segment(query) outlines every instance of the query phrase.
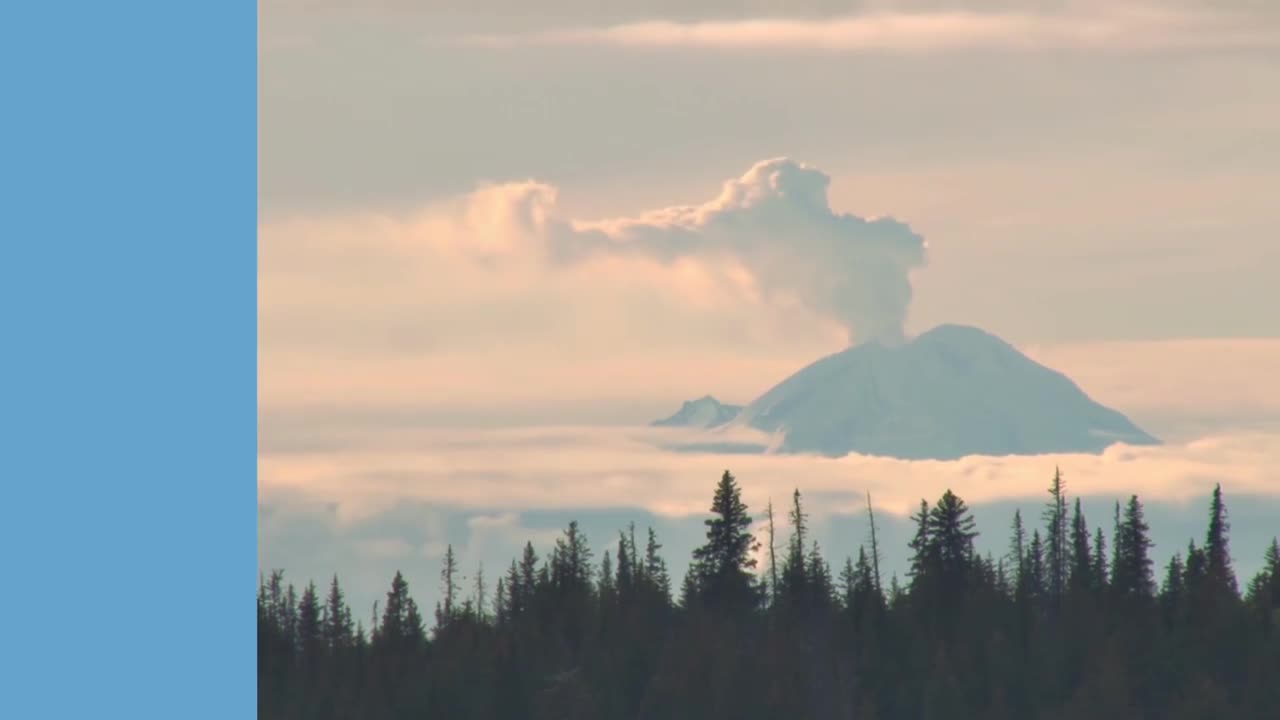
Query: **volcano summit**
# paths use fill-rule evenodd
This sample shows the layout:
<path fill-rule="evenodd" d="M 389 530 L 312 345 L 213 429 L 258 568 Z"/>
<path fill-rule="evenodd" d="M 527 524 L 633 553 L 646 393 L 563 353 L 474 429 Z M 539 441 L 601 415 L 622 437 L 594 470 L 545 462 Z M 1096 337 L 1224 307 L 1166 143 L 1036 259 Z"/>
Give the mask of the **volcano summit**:
<path fill-rule="evenodd" d="M 854 453 L 910 459 L 954 459 L 970 455 L 1029 455 L 1066 452 L 1099 453 L 1112 444 L 1151 445 L 1160 443 L 1121 414 L 1092 400 L 1071 379 L 1028 358 L 1006 342 L 977 328 L 944 324 L 898 346 L 867 342 L 821 359 L 793 374 L 744 408 L 725 428 L 747 427 L 775 435 L 774 452 L 816 454 L 836 457 Z"/>

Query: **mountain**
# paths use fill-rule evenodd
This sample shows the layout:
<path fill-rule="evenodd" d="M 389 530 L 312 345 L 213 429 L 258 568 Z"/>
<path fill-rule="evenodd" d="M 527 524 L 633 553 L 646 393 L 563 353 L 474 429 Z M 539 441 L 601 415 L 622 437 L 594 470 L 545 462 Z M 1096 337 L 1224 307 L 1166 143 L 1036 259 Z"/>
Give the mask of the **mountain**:
<path fill-rule="evenodd" d="M 953 459 L 969 455 L 1024 455 L 1061 452 L 1097 453 L 1117 442 L 1139 445 L 1160 444 L 1121 414 L 1095 402 L 1063 374 L 1036 363 L 1005 342 L 977 328 L 944 324 L 900 345 L 862 344 L 826 357 L 793 374 L 738 413 L 731 426 L 745 426 L 780 436 L 776 451 L 841 456 L 852 452 L 909 459 Z"/>
<path fill-rule="evenodd" d="M 684 402 L 680 410 L 670 417 L 652 422 L 650 426 L 661 427 L 676 427 L 709 428 L 721 426 L 733 420 L 742 411 L 742 406 L 723 404 L 709 395 L 696 400 Z"/>

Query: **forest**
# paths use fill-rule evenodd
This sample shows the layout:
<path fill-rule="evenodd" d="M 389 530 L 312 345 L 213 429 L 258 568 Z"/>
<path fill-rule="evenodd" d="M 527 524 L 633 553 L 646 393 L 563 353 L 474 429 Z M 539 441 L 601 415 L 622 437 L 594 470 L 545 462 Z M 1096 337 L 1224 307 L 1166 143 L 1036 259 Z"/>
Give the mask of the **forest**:
<path fill-rule="evenodd" d="M 798 489 L 789 504 L 787 538 L 775 537 L 773 504 L 765 509 L 760 537 L 735 477 L 726 470 L 714 489 L 705 535 L 680 586 L 674 588 L 655 533 L 623 528 L 612 547 L 593 550 L 572 522 L 544 558 L 529 543 L 490 588 L 481 573 L 466 590 L 451 547 L 442 561 L 440 597 L 429 624 L 399 572 L 366 622 L 354 617 L 336 575 L 323 589 L 310 582 L 299 592 L 278 569 L 261 578 L 257 594 L 259 714 L 260 718 L 383 720 L 404 718 L 559 720 L 813 718 L 908 720 L 1118 720 L 1243 719 L 1276 720 L 1280 715 L 1280 544 L 1272 539 L 1259 572 L 1242 587 L 1233 570 L 1227 510 L 1220 486 L 1207 499 L 1207 526 L 1199 545 L 1193 540 L 1163 568 L 1153 567 L 1148 523 L 1138 496 L 1116 504 L 1108 533 L 1086 521 L 1079 500 L 1070 503 L 1060 472 L 1053 475 L 1041 518 L 1012 517 L 1007 556 L 980 555 L 974 550 L 975 523 L 964 501 L 949 490 L 934 502 L 920 501 L 907 575 L 883 578 L 873 508 L 867 542 L 833 568 L 808 532 L 808 516 Z"/>

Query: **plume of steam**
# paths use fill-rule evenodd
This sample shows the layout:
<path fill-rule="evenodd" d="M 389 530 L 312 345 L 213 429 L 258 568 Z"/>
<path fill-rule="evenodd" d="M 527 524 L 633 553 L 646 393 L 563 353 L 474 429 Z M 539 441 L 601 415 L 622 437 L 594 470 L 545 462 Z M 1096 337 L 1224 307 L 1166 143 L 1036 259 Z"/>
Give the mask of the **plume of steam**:
<path fill-rule="evenodd" d="M 850 342 L 901 343 L 912 292 L 909 272 L 926 264 L 926 242 L 905 224 L 891 218 L 868 219 L 830 211 L 827 194 L 830 178 L 819 170 L 783 157 L 759 162 L 740 177 L 726 182 L 718 198 L 700 205 L 666 208 L 632 219 L 622 219 L 577 226 L 572 232 L 560 233 L 553 253 L 563 262 L 594 252 L 638 253 L 668 262 L 687 257 L 736 259 L 751 271 L 762 291 L 792 295 L 810 309 L 840 322 L 847 330 Z"/>

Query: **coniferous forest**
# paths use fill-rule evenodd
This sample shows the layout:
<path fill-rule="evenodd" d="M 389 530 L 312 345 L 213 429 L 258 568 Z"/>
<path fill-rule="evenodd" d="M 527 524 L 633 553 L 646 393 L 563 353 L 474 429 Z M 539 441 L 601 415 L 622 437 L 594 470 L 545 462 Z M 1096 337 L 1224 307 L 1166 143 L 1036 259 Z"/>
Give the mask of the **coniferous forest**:
<path fill-rule="evenodd" d="M 760 537 L 733 475 L 726 471 L 714 491 L 705 537 L 681 586 L 673 587 L 656 534 L 624 529 L 610 548 L 591 548 L 573 522 L 545 558 L 528 545 L 499 578 L 463 589 L 452 548 L 443 560 L 439 605 L 428 620 L 398 572 L 366 623 L 347 606 L 338 577 L 323 589 L 310 584 L 299 592 L 276 570 L 261 581 L 257 597 L 260 718 L 353 719 L 745 719 L 749 718 L 1147 720 L 1280 718 L 1280 544 L 1256 549 L 1265 558 L 1263 570 L 1241 587 L 1233 571 L 1226 507 L 1219 487 L 1207 501 L 1205 534 L 1162 568 L 1152 567 L 1148 526 L 1138 497 L 1117 505 L 1108 532 L 1086 519 L 1055 474 L 1041 518 L 1012 517 L 1007 556 L 980 556 L 973 549 L 978 530 L 964 501 L 949 491 L 932 504 L 920 502 L 907 576 L 882 577 L 874 514 L 867 542 L 833 567 L 810 536 L 800 491 L 791 499 L 787 537 L 775 537 L 772 505 Z"/>

